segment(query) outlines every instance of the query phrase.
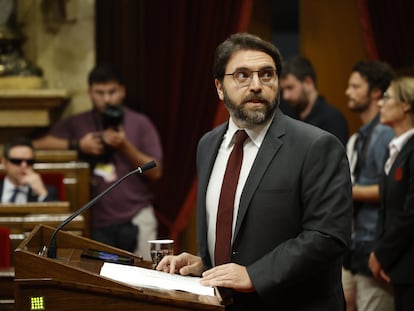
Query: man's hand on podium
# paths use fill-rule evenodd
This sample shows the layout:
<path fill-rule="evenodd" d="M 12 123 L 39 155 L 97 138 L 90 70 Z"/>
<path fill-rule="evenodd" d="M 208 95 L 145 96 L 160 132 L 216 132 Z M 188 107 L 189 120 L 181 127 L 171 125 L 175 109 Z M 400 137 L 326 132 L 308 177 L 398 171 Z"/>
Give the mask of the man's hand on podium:
<path fill-rule="evenodd" d="M 205 268 L 200 257 L 184 252 L 179 255 L 175 256 L 171 255 L 165 256 L 157 266 L 156 269 L 160 271 L 171 273 L 177 273 L 182 275 L 186 275 L 201 276 Z"/>

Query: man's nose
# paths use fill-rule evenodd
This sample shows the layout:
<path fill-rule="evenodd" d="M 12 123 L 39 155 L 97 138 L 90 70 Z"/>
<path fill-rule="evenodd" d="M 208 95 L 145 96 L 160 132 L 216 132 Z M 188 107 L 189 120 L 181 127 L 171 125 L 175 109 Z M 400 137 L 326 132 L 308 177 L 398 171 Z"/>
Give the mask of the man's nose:
<path fill-rule="evenodd" d="M 350 92 L 349 86 L 347 89 L 346 87 L 345 94 L 348 98 L 349 96 L 349 90 Z"/>
<path fill-rule="evenodd" d="M 250 88 L 253 89 L 260 89 L 262 88 L 262 84 L 261 83 L 257 72 L 254 72 L 251 78 L 250 84 Z"/>
<path fill-rule="evenodd" d="M 106 102 L 110 102 L 111 96 L 111 94 L 109 93 L 104 93 L 103 96 L 104 101 Z"/>
<path fill-rule="evenodd" d="M 383 105 L 384 100 L 382 97 L 379 101 L 378 99 L 377 106 L 381 108 Z"/>

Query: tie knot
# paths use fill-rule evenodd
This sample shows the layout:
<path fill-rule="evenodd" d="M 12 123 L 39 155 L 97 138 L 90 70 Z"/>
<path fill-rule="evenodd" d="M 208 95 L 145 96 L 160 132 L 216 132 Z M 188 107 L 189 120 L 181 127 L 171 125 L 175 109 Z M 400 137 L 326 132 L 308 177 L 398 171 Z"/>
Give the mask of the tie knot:
<path fill-rule="evenodd" d="M 244 143 L 244 142 L 247 138 L 248 136 L 245 130 L 238 130 L 235 135 L 235 145 L 239 145 Z"/>

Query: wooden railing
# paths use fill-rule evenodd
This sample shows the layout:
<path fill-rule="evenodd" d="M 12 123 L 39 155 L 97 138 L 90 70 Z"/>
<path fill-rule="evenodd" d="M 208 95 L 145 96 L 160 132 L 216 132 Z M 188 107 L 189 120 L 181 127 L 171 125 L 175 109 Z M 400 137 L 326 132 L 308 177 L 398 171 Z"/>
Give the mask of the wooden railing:
<path fill-rule="evenodd" d="M 0 227 L 7 227 L 10 232 L 10 265 L 14 266 L 14 258 L 13 254 L 14 250 L 38 224 L 44 224 L 52 227 L 56 227 L 64 220 L 71 215 L 70 205 L 69 202 L 30 202 L 32 203 L 18 204 L 0 204 Z M 79 235 L 84 236 L 86 228 L 85 218 L 81 215 L 73 220 L 72 222 L 65 227 L 65 230 L 72 232 Z"/>
<path fill-rule="evenodd" d="M 39 174 L 63 174 L 63 180 L 65 196 L 65 200 L 69 202 L 69 213 L 77 210 L 84 205 L 90 200 L 90 175 L 89 164 L 85 162 L 77 162 L 73 161 L 71 162 L 55 163 L 47 162 L 35 163 L 34 168 Z M 85 229 L 84 236 L 90 236 L 90 217 L 88 211 L 82 215 L 85 217 Z M 0 175 L 4 175 L 4 170 L 1 164 L 0 167 Z"/>

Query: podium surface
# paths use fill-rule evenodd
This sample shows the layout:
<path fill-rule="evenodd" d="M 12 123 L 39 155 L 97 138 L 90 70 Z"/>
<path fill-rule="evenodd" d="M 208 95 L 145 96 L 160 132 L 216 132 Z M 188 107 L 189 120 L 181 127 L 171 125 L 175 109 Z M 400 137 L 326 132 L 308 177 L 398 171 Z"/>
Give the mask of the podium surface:
<path fill-rule="evenodd" d="M 89 248 L 134 258 L 134 265 L 150 269 L 152 264 L 131 253 L 61 230 L 57 235 L 57 258 L 53 259 L 44 255 L 44 247 L 49 245 L 50 238 L 55 229 L 44 225 L 38 225 L 15 251 L 15 278 L 14 282 L 15 310 L 225 310 L 217 297 L 207 296 L 178 291 L 133 286 L 101 276 L 100 271 L 104 261 L 81 257 L 82 250 Z"/>

